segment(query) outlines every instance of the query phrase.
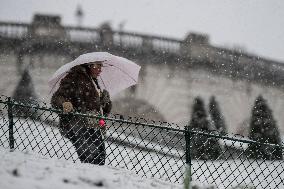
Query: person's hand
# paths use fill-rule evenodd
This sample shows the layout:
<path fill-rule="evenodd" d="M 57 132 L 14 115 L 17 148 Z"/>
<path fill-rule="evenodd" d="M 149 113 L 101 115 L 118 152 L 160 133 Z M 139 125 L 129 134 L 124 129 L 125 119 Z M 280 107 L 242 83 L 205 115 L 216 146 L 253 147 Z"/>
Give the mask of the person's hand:
<path fill-rule="evenodd" d="M 74 110 L 73 106 L 71 102 L 65 102 L 62 104 L 63 108 L 63 112 L 65 113 L 69 113 Z"/>
<path fill-rule="evenodd" d="M 101 104 L 104 106 L 109 103 L 110 103 L 110 96 L 108 91 L 104 89 L 102 93 L 101 100 Z"/>

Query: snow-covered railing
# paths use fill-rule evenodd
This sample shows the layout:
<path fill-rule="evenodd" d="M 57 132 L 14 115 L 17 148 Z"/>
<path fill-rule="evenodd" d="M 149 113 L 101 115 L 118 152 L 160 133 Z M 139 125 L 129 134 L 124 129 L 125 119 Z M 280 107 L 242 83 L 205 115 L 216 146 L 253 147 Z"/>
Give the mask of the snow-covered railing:
<path fill-rule="evenodd" d="M 106 154 L 105 161 L 107 165 L 129 169 L 143 176 L 160 178 L 179 183 L 183 182 L 183 177 L 186 164 L 191 168 L 191 179 L 197 182 L 211 185 L 217 188 L 284 188 L 284 170 L 283 155 L 267 157 L 261 155 L 254 157 L 251 155 L 259 152 L 253 150 L 252 146 L 268 151 L 272 153 L 279 150 L 283 153 L 283 145 L 271 144 L 257 142 L 244 137 L 221 134 L 214 131 L 208 132 L 197 130 L 191 130 L 190 127 L 156 121 L 151 121 L 140 118 L 132 118 L 122 119 L 117 115 L 112 115 L 104 118 L 109 129 L 108 129 L 104 139 Z M 34 151 L 48 157 L 53 157 L 78 162 L 82 161 L 73 142 L 62 136 L 58 126 L 58 115 L 62 115 L 61 110 L 50 109 L 47 105 L 40 102 L 30 100 L 19 103 L 8 97 L 2 96 L 0 99 L 0 146 L 14 150 L 29 150 Z M 90 118 L 99 120 L 103 117 L 75 112 L 68 115 L 74 116 L 79 119 Z"/>
<path fill-rule="evenodd" d="M 106 42 L 109 47 L 113 46 L 119 46 L 127 48 L 145 48 L 163 52 L 169 52 L 179 54 L 182 41 L 172 38 L 150 35 L 140 34 L 136 32 L 115 31 L 111 30 L 105 35 L 102 29 L 97 28 L 65 26 L 60 28 L 62 32 L 57 40 L 64 41 L 72 42 L 89 43 L 94 43 L 95 45 L 99 45 Z M 4 22 L 0 22 L 0 37 L 5 38 L 12 38 L 21 39 L 29 37 L 29 39 L 38 36 L 33 36 L 33 30 L 38 27 L 31 24 L 22 23 Z M 49 33 L 52 33 L 52 30 L 56 30 L 59 28 L 54 28 L 46 26 L 42 28 Z M 46 38 L 51 37 L 49 36 L 45 36 Z M 39 28 L 41 30 L 43 29 Z"/>
<path fill-rule="evenodd" d="M 0 37 L 13 38 L 21 39 L 22 38 L 27 37 L 28 33 L 28 30 L 29 24 L 18 23 L 0 22 Z"/>
<path fill-rule="evenodd" d="M 95 44 L 100 45 L 100 43 L 104 43 L 110 47 L 113 45 L 118 46 L 125 48 L 135 48 L 142 49 L 144 48 L 150 50 L 152 49 L 158 51 L 165 52 L 169 52 L 179 54 L 180 52 L 180 48 L 182 41 L 177 39 L 158 36 L 141 34 L 133 32 L 117 31 L 113 31 L 113 30 L 106 32 L 98 28 L 93 28 L 83 27 L 85 28 L 68 26 L 64 28 L 67 35 L 67 39 L 73 42 L 91 42 Z"/>

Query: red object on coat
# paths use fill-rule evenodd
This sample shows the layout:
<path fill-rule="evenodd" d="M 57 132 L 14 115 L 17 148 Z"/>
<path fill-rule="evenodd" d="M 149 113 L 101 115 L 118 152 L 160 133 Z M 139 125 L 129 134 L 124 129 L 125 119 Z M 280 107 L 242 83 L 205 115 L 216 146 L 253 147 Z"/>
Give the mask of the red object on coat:
<path fill-rule="evenodd" d="M 104 127 L 105 126 L 105 122 L 104 119 L 100 119 L 99 122 L 100 127 Z"/>

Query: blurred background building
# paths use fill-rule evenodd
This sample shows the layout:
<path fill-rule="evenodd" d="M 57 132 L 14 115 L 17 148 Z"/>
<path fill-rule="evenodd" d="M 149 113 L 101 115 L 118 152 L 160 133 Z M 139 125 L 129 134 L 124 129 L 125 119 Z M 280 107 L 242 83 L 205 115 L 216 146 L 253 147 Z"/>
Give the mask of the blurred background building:
<path fill-rule="evenodd" d="M 84 53 L 96 51 L 105 51 L 131 59 L 142 66 L 139 84 L 114 97 L 114 113 L 130 116 L 143 117 L 147 119 L 166 121 L 186 125 L 190 119 L 192 104 L 195 97 L 200 96 L 208 103 L 210 97 L 214 95 L 219 103 L 228 126 L 229 132 L 247 134 L 250 115 L 255 98 L 261 94 L 267 99 L 277 121 L 282 134 L 284 133 L 284 118 L 282 114 L 284 107 L 284 63 L 262 58 L 257 55 L 247 53 L 241 49 L 230 49 L 214 46 L 210 42 L 210 38 L 207 34 L 189 33 L 184 40 L 127 32 L 122 29 L 115 31 L 107 22 L 95 28 L 82 27 L 84 13 L 79 6 L 76 13 L 78 20 L 77 26 L 66 26 L 61 24 L 61 17 L 57 15 L 49 15 L 35 14 L 32 23 L 0 22 L 0 94 L 9 96 L 13 95 L 24 74 L 30 77 L 29 82 L 33 82 L 32 97 L 41 100 L 48 102 L 50 98 L 47 81 L 59 67 Z"/>

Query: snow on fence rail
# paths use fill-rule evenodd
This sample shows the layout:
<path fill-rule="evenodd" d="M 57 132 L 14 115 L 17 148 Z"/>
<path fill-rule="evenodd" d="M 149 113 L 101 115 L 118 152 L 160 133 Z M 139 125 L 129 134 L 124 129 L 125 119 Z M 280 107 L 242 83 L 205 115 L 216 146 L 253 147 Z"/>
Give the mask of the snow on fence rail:
<path fill-rule="evenodd" d="M 182 183 L 186 163 L 191 166 L 191 177 L 193 181 L 211 185 L 215 188 L 284 188 L 284 165 L 283 160 L 270 160 L 254 159 L 248 158 L 248 146 L 255 142 L 244 138 L 190 130 L 188 127 L 178 127 L 177 125 L 161 122 L 150 122 L 146 120 L 134 118 L 130 118 L 126 120 L 117 119 L 115 114 L 105 119 L 110 127 L 107 133 L 105 140 L 107 157 L 106 164 L 131 170 L 142 176 L 159 178 L 173 182 Z M 22 150 L 31 150 L 46 156 L 56 158 L 69 160 L 75 162 L 79 162 L 78 156 L 75 149 L 70 141 L 61 135 L 58 127 L 54 126 L 58 123 L 58 114 L 60 111 L 51 109 L 44 105 L 40 105 L 20 104 L 15 102 L 10 98 L 4 97 L 0 97 L 0 146 L 7 148 Z M 77 115 L 98 118 L 98 116 L 75 113 Z M 265 144 L 260 144 L 266 146 L 275 147 L 275 145 Z"/>

